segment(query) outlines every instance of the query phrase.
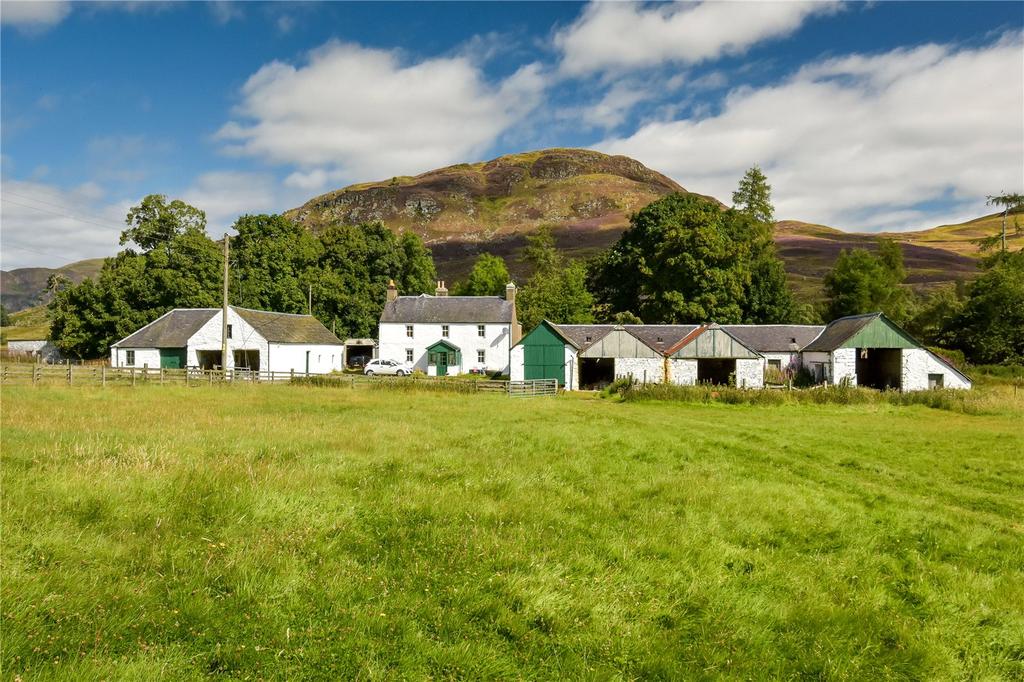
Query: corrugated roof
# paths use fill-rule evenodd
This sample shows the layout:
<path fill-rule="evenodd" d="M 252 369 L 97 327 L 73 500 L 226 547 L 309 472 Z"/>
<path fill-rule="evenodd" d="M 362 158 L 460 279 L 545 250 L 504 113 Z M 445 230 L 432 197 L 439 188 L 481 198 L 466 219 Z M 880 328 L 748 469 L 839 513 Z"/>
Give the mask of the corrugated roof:
<path fill-rule="evenodd" d="M 816 352 L 830 352 L 836 350 L 848 339 L 876 319 L 880 317 L 882 313 L 871 313 L 840 318 L 829 323 L 819 335 L 805 346 L 802 350 Z"/>
<path fill-rule="evenodd" d="M 341 340 L 332 333 L 315 316 L 254 310 L 232 306 L 232 310 L 246 321 L 266 340 L 273 343 L 294 343 L 324 345 L 343 345 Z"/>
<path fill-rule="evenodd" d="M 186 346 L 189 339 L 221 309 L 215 308 L 206 308 L 202 309 L 174 309 L 113 345 L 118 347 L 139 348 L 181 348 Z"/>
<path fill-rule="evenodd" d="M 423 296 L 402 296 L 386 304 L 380 318 L 380 323 L 512 323 L 514 305 L 502 297 L 466 296 Z"/>
<path fill-rule="evenodd" d="M 748 347 L 759 352 L 792 352 L 800 350 L 820 335 L 825 328 L 825 325 L 780 325 L 722 325 L 722 327 Z"/>

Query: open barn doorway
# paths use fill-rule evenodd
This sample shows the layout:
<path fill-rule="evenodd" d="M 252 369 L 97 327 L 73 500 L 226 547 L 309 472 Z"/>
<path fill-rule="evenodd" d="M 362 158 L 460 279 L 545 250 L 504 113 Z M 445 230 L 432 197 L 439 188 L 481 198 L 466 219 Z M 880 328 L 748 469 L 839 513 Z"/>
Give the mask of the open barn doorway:
<path fill-rule="evenodd" d="M 731 380 L 735 377 L 736 363 L 735 359 L 697 359 L 698 383 L 707 383 L 717 385 L 729 385 Z"/>
<path fill-rule="evenodd" d="M 856 368 L 857 385 L 880 390 L 901 389 L 902 352 L 900 348 L 857 348 Z"/>
<path fill-rule="evenodd" d="M 615 363 L 614 358 L 580 358 L 580 387 L 585 390 L 601 389 L 613 382 L 615 377 Z"/>
<path fill-rule="evenodd" d="M 240 349 L 234 351 L 234 367 L 237 371 L 242 369 L 256 371 L 260 370 L 260 354 L 258 349 Z"/>
<path fill-rule="evenodd" d="M 203 350 L 196 351 L 197 358 L 197 362 L 200 369 L 207 370 L 222 369 L 222 355 L 221 351 Z"/>

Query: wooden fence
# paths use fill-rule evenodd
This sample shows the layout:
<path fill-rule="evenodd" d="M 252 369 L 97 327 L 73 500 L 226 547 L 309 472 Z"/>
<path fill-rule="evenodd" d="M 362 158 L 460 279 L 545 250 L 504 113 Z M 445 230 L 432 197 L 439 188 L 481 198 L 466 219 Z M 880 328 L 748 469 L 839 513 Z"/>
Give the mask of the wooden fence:
<path fill-rule="evenodd" d="M 309 374 L 291 371 L 285 372 L 242 370 L 204 370 L 196 368 L 182 369 L 134 368 L 82 365 L 4 364 L 0 368 L 0 383 L 8 385 L 63 385 L 78 386 L 137 385 L 146 384 L 200 386 L 209 385 L 287 383 L 340 387 L 415 388 L 462 393 L 504 393 L 515 397 L 557 395 L 557 380 L 519 381 L 483 380 L 417 376 L 395 377 L 369 376 L 350 374 Z"/>

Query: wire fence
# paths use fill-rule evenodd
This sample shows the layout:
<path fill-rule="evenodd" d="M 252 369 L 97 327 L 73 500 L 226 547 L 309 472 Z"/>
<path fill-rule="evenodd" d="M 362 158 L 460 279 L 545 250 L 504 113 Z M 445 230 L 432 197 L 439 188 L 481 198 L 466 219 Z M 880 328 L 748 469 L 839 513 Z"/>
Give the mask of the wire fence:
<path fill-rule="evenodd" d="M 498 393 L 516 397 L 538 397 L 558 394 L 558 383 L 555 379 L 523 381 L 481 380 L 418 376 L 390 377 L 343 374 L 315 374 L 292 371 L 287 372 L 263 370 L 221 370 L 117 367 L 82 365 L 56 365 L 5 363 L 0 368 L 0 384 L 42 386 L 46 385 L 89 386 L 183 385 L 188 386 L 272 384 L 292 384 L 346 388 L 370 387 L 386 389 L 420 389 L 464 393 Z"/>

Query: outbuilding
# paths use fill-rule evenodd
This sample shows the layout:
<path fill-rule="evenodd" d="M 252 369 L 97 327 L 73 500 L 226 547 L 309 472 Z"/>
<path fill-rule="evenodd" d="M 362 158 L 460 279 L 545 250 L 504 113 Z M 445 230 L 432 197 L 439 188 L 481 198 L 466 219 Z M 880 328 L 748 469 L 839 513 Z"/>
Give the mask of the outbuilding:
<path fill-rule="evenodd" d="M 227 323 L 228 357 L 222 359 L 222 312 L 221 308 L 174 309 L 111 346 L 111 363 L 113 367 L 190 368 L 313 373 L 322 374 L 342 369 L 344 344 L 313 316 L 256 310 L 229 306 Z"/>

